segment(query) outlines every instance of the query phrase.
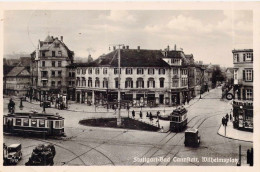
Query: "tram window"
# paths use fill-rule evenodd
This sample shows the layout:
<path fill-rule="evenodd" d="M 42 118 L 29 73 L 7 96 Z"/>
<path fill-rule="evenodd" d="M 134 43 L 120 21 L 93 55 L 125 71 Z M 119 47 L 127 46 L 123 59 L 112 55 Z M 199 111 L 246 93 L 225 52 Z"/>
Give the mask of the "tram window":
<path fill-rule="evenodd" d="M 35 119 L 31 119 L 31 126 L 33 127 L 37 127 L 37 120 Z"/>
<path fill-rule="evenodd" d="M 177 121 L 179 121 L 179 117 L 173 117 L 173 121 L 179 122 Z"/>
<path fill-rule="evenodd" d="M 44 119 L 40 119 L 39 122 L 39 127 L 45 127 L 45 120 Z"/>
<path fill-rule="evenodd" d="M 25 119 L 27 118 L 23 119 L 23 126 L 29 126 L 29 119 Z"/>
<path fill-rule="evenodd" d="M 16 119 L 16 126 L 21 126 L 21 119 Z"/>
<path fill-rule="evenodd" d="M 59 123 L 59 121 L 55 121 L 55 128 L 60 128 Z"/>

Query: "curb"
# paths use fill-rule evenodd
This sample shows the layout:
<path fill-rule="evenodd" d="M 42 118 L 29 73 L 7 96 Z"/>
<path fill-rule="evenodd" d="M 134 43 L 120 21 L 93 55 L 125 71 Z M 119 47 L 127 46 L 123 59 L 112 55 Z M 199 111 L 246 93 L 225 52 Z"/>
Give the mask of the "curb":
<path fill-rule="evenodd" d="M 246 142 L 253 143 L 253 141 L 249 141 L 240 139 L 233 138 L 231 137 L 225 136 L 219 133 L 219 131 L 221 127 L 221 124 L 218 130 L 217 134 L 223 137 L 233 140 L 241 141 Z"/>

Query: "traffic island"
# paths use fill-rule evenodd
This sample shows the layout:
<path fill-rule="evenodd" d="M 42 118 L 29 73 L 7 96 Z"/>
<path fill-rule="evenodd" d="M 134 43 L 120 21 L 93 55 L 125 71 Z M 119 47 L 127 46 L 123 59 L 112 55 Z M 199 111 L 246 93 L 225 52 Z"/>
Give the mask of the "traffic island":
<path fill-rule="evenodd" d="M 122 118 L 122 122 L 121 126 L 117 126 L 117 118 L 99 118 L 95 119 L 87 119 L 81 120 L 80 119 L 79 124 L 87 126 L 102 127 L 116 128 L 131 129 L 136 130 L 151 131 L 156 132 L 160 130 L 161 129 L 157 127 L 149 124 L 147 123 L 142 122 L 131 118 Z"/>

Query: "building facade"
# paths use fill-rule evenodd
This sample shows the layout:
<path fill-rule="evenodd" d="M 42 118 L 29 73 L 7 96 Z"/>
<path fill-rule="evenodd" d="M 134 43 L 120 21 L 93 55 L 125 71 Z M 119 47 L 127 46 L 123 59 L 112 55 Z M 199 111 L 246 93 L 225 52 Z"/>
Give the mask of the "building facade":
<path fill-rule="evenodd" d="M 15 67 L 6 75 L 5 80 L 5 85 L 6 83 L 5 89 L 5 93 L 8 95 L 22 96 L 26 96 L 28 93 L 29 88 L 30 84 L 30 74 L 26 67 Z"/>
<path fill-rule="evenodd" d="M 235 128 L 253 131 L 253 77 L 253 50 L 251 49 L 244 49 L 242 50 L 234 50 L 232 51 L 233 55 L 234 73 L 234 95 L 233 106 L 234 126 Z"/>
<path fill-rule="evenodd" d="M 32 84 L 33 94 L 35 98 L 41 101 L 50 100 L 51 97 L 55 98 L 59 95 L 67 95 L 67 70 L 66 66 L 73 64 L 74 52 L 68 49 L 68 47 L 64 44 L 62 35 L 60 39 L 48 35 L 44 41 L 39 41 L 37 50 L 31 54 L 32 60 L 31 68 L 32 74 Z"/>
<path fill-rule="evenodd" d="M 182 65 L 184 53 L 181 51 L 171 50 L 167 49 L 163 51 L 159 50 L 144 50 L 139 47 L 136 49 L 131 49 L 127 46 L 120 50 L 121 63 L 120 64 L 120 76 L 121 80 L 119 82 L 118 57 L 119 50 L 118 49 L 100 57 L 96 60 L 92 62 L 83 64 L 77 64 L 76 71 L 76 101 L 80 103 L 110 105 L 116 104 L 118 97 L 118 92 L 119 86 L 121 91 L 121 99 L 123 105 L 138 106 L 156 106 L 161 104 L 170 105 L 174 105 L 181 104 L 187 96 L 188 86 L 188 81 L 187 68 Z"/>

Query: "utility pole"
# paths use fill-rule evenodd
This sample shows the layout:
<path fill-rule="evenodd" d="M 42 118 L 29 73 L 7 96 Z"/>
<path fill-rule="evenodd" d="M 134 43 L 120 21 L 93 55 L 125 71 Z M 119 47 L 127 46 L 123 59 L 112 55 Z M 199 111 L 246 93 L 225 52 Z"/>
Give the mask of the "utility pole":
<path fill-rule="evenodd" d="M 121 92 L 120 88 L 121 76 L 121 61 L 120 50 L 120 46 L 123 46 L 119 44 L 118 47 L 119 47 L 118 52 L 118 111 L 117 122 L 117 126 L 121 126 L 122 121 L 121 118 Z"/>

